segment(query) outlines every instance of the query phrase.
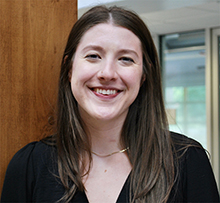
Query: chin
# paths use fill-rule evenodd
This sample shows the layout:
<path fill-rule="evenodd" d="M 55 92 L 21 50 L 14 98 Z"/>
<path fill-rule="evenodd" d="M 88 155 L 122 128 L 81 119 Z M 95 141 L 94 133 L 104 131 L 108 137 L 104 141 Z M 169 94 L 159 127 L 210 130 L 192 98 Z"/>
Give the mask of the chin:
<path fill-rule="evenodd" d="M 94 115 L 94 118 L 101 121 L 109 121 L 114 119 L 115 117 L 115 116 L 103 113 L 99 114 Z"/>

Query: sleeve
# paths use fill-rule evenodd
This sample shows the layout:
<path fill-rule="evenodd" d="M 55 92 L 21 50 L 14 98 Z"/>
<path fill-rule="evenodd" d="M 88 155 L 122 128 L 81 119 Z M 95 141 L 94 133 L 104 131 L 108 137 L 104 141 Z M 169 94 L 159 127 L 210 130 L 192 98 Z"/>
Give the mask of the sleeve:
<path fill-rule="evenodd" d="M 185 167 L 186 167 L 184 171 L 185 175 L 185 181 L 184 179 L 185 184 L 184 191 L 185 202 L 210 202 L 208 203 L 215 202 L 220 202 L 219 197 L 219 195 L 216 182 L 214 176 L 209 160 L 205 151 L 201 148 L 194 147 L 190 147 L 188 150 L 186 157 L 185 163 Z"/>
<path fill-rule="evenodd" d="M 33 201 L 31 196 L 33 188 L 32 188 L 34 180 L 34 173 L 33 166 L 32 153 L 37 142 L 34 142 L 29 144 L 17 152 L 12 159 L 9 164 L 6 173 L 1 196 L 1 202 L 29 202 Z"/>

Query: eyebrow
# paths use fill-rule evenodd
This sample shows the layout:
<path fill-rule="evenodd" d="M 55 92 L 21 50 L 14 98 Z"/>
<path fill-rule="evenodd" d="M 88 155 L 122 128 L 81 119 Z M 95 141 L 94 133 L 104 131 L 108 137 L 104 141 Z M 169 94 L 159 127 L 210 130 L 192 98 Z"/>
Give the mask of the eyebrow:
<path fill-rule="evenodd" d="M 83 52 L 89 50 L 94 50 L 102 52 L 104 52 L 104 50 L 101 46 L 93 45 L 89 45 L 85 47 L 82 49 Z"/>

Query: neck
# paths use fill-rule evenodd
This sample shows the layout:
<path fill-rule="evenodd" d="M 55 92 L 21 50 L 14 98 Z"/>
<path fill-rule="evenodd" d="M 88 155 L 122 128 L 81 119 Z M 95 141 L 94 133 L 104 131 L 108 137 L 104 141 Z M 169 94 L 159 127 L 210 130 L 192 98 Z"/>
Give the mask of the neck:
<path fill-rule="evenodd" d="M 124 122 L 113 122 L 109 121 L 104 122 L 102 121 L 95 122 L 95 120 L 91 121 L 93 122 L 83 122 L 86 124 L 87 130 L 88 135 L 91 141 L 91 150 L 99 154 L 109 154 L 113 152 L 123 150 L 126 146 L 121 145 L 121 130 Z"/>
<path fill-rule="evenodd" d="M 107 125 L 108 126 L 99 125 L 99 127 L 98 128 L 93 125 L 93 126 L 88 127 L 89 131 L 89 134 L 88 132 L 91 142 L 91 147 L 92 151 L 94 151 L 100 154 L 106 154 L 111 153 L 115 151 L 121 150 L 123 147 L 121 144 L 120 140 L 121 138 L 121 130 L 122 126 L 120 125 L 113 126 Z"/>
<path fill-rule="evenodd" d="M 102 116 L 98 116 L 96 117 L 92 116 L 86 112 L 81 108 L 80 109 L 80 114 L 83 121 L 86 127 L 86 130 L 91 143 L 91 150 L 94 151 L 99 154 L 109 154 L 115 151 L 118 151 L 123 149 L 127 147 L 128 146 L 124 146 L 121 142 L 121 131 L 124 124 L 125 119 L 127 115 L 127 111 L 115 117 L 107 116 L 108 117 Z"/>

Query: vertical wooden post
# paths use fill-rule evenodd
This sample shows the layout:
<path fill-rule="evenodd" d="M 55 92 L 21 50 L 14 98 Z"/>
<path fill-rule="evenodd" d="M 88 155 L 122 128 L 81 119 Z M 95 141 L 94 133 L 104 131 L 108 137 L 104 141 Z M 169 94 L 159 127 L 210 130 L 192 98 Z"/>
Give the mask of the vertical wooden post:
<path fill-rule="evenodd" d="M 50 114 L 54 109 L 56 102 L 57 86 L 61 60 L 67 38 L 70 30 L 77 18 L 77 0 L 0 0 L 0 11 L 1 15 L 0 22 L 0 193 L 1 193 L 4 177 L 8 163 L 16 151 L 31 141 L 38 140 L 48 133 L 45 128 Z"/>

